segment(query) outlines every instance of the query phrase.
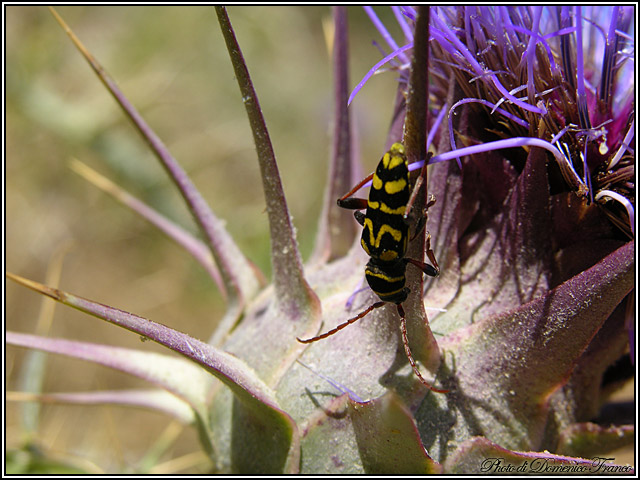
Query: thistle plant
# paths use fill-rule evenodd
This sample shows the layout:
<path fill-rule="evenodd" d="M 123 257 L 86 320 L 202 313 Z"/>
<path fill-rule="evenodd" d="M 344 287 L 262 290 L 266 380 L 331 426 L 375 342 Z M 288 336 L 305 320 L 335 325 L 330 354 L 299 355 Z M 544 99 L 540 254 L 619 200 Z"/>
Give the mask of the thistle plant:
<path fill-rule="evenodd" d="M 201 339 L 162 324 L 163 318 L 144 318 L 73 292 L 11 274 L 10 278 L 61 303 L 135 333 L 145 343 L 127 348 L 7 331 L 7 344 L 71 356 L 114 368 L 151 382 L 158 389 L 41 394 L 38 399 L 87 404 L 109 402 L 161 410 L 196 428 L 210 471 L 252 473 L 462 473 L 525 472 L 630 472 L 632 467 L 601 460 L 601 454 L 634 442 L 633 418 L 618 417 L 613 426 L 597 416 L 611 394 L 633 375 L 635 327 L 634 295 L 635 111 L 632 69 L 634 17 L 631 7 L 470 7 L 392 8 L 404 41 L 396 41 L 372 9 L 364 9 L 386 42 L 384 57 L 352 91 L 349 86 L 346 8 L 335 7 L 332 55 L 334 84 L 331 161 L 314 246 L 308 261 L 303 263 L 269 132 L 242 48 L 225 8 L 215 9 L 255 142 L 268 219 L 272 278 L 267 286 L 185 171 L 95 57 L 54 10 L 54 16 L 157 157 L 184 200 L 200 231 L 196 236 L 77 161 L 72 168 L 154 224 L 184 248 L 204 267 L 226 298 L 227 308 L 211 336 Z M 358 223 L 335 202 L 360 180 L 350 113 L 381 68 L 398 77 L 396 99 L 384 152 L 393 143 L 403 141 L 417 187 L 413 211 L 422 213 L 432 194 L 425 230 L 413 226 L 408 255 L 423 261 L 428 233 L 440 268 L 439 277 L 423 279 L 420 270 L 407 269 L 406 340 L 402 334 L 395 305 L 378 308 L 343 330 L 308 346 L 295 341 L 329 331 L 379 300 L 369 289 L 361 288 L 367 256 L 360 246 Z M 448 393 L 431 392 L 414 374 L 404 349 L 409 347 L 424 377 Z M 179 355 L 151 351 L 144 347 L 154 341 Z"/>

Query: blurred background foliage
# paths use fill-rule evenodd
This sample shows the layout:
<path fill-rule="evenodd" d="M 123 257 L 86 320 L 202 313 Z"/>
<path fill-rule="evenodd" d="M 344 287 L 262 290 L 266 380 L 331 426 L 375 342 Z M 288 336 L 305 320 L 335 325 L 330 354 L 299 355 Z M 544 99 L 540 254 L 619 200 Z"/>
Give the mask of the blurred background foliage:
<path fill-rule="evenodd" d="M 206 340 L 224 311 L 224 303 L 206 273 L 189 256 L 148 223 L 69 170 L 69 159 L 78 158 L 189 230 L 195 231 L 193 220 L 164 171 L 48 11 L 45 6 L 6 6 L 6 270 L 43 282 L 52 257 L 65 251 L 59 288 L 144 316 Z M 213 7 L 129 6 L 62 6 L 57 10 L 111 75 L 180 162 L 246 254 L 270 278 L 268 223 L 253 141 Z M 252 76 L 271 135 L 304 260 L 310 254 L 321 206 L 329 159 L 332 98 L 331 62 L 327 42 L 331 28 L 330 7 L 249 7 L 229 7 L 229 13 Z M 43 471 L 53 471 L 54 458 L 72 459 L 83 470 L 99 472 L 148 471 L 142 460 L 164 438 L 178 439 L 155 463 L 154 472 L 200 472 L 203 465 L 199 450 L 195 431 L 178 429 L 165 415 L 119 407 L 91 407 L 44 405 L 35 438 L 46 461 Z M 365 170 L 372 171 L 383 150 L 395 92 L 395 74 L 374 77 L 357 97 L 351 109 Z M 44 392 L 147 388 L 144 382 L 98 366 L 52 355 L 47 359 Z M 161 347 L 68 308 L 56 307 L 49 336 L 161 351 Z M 382 42 L 361 8 L 349 8 L 352 87 L 381 56 L 372 41 Z M 6 287 L 6 329 L 34 333 L 42 297 L 10 282 Z M 7 404 L 7 449 L 18 449 L 26 438 L 19 417 L 20 404 Z M 7 391 L 17 391 L 26 351 L 9 348 L 6 355 Z M 9 456 L 10 464 L 25 470 L 23 453 Z M 376 10 L 387 25 L 395 25 L 388 7 Z M 181 458 L 192 459 L 178 465 L 169 461 Z"/>

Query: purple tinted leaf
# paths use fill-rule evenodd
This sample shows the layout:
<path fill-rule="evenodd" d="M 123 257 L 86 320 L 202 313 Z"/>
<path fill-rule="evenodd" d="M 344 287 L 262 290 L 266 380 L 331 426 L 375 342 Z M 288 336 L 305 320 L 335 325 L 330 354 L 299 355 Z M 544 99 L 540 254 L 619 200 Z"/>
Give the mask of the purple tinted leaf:
<path fill-rule="evenodd" d="M 37 349 L 53 353 L 57 353 L 100 364 L 138 377 L 161 387 L 177 396 L 190 405 L 190 407 L 202 417 L 206 418 L 205 408 L 207 392 L 212 383 L 211 377 L 202 369 L 183 359 L 170 357 L 160 354 L 105 345 L 54 338 L 42 337 L 14 332 L 7 332 L 7 342 L 13 345 Z"/>
<path fill-rule="evenodd" d="M 261 316 L 249 326 L 257 336 L 250 335 L 234 345 L 232 339 L 227 345 L 243 356 L 243 350 L 255 350 L 254 345 L 247 345 L 246 341 L 253 342 L 260 336 L 268 335 L 271 358 L 277 362 L 265 362 L 260 358 L 263 352 L 254 352 L 259 358 L 248 363 L 261 369 L 261 375 L 269 385 L 275 385 L 305 347 L 294 340 L 296 336 L 303 338 L 314 335 L 320 326 L 321 320 L 319 299 L 306 281 L 295 235 L 280 178 L 277 163 L 267 128 L 250 75 L 225 8 L 216 6 L 217 15 L 246 109 L 255 143 L 267 207 L 270 230 L 274 291 L 274 301 L 268 306 L 269 314 Z"/>
<path fill-rule="evenodd" d="M 97 363 L 135 376 L 150 382 L 166 390 L 179 398 L 193 410 L 198 428 L 202 431 L 205 448 L 211 453 L 213 441 L 208 426 L 208 415 L 206 407 L 207 393 L 212 383 L 211 378 L 204 370 L 180 358 L 173 358 L 160 354 L 104 345 L 38 336 L 7 331 L 6 338 L 9 344 L 42 350 L 47 352 L 61 354 Z M 178 408 L 173 412 L 176 402 L 170 402 L 162 409 L 185 418 L 184 408 Z M 149 406 L 154 407 L 153 400 L 149 399 Z"/>
<path fill-rule="evenodd" d="M 222 294 L 226 296 L 226 291 L 218 269 L 213 261 L 210 250 L 203 243 L 181 227 L 127 192 L 80 161 L 74 160 L 70 166 L 74 171 L 93 184 L 133 210 L 158 228 L 170 238 L 183 247 L 203 266 L 215 282 Z"/>
<path fill-rule="evenodd" d="M 527 351 L 514 352 L 518 362 L 526 365 L 518 365 L 519 379 L 512 379 L 514 385 L 523 381 L 528 384 L 529 393 L 540 400 L 568 375 L 609 316 L 634 286 L 634 242 L 629 242 L 592 267 L 531 302 L 522 306 L 511 314 L 491 321 L 495 326 L 506 321 L 515 326 L 514 331 L 502 333 L 511 340 L 506 343 L 516 350 L 518 345 L 528 345 Z M 535 382 L 528 381 L 535 378 Z"/>
<path fill-rule="evenodd" d="M 320 322 L 319 311 L 320 306 L 317 297 L 309 287 L 305 279 L 295 234 L 286 202 L 272 145 L 266 125 L 252 81 L 234 32 L 224 7 L 215 7 L 221 28 L 241 92 L 251 127 L 258 156 L 269 219 L 274 283 L 276 298 L 281 310 L 290 320 L 294 320 L 301 311 L 307 312 L 305 329 L 317 328 Z"/>
<path fill-rule="evenodd" d="M 443 350 L 450 352 L 455 370 L 457 396 L 455 400 L 461 415 L 474 414 L 474 431 L 481 432 L 488 438 L 510 448 L 523 449 L 539 449 L 548 413 L 548 396 L 566 382 L 583 353 L 605 321 L 634 286 L 634 242 L 629 242 L 592 267 L 543 295 L 509 312 L 487 318 L 449 335 L 441 343 Z"/>
<path fill-rule="evenodd" d="M 51 288 L 36 282 L 8 273 L 9 278 L 36 291 L 74 308 L 146 337 L 190 359 L 206 369 L 226 384 L 237 394 L 241 395 L 245 400 L 265 402 L 275 406 L 271 391 L 254 373 L 249 367 L 237 358 L 188 335 L 131 313 L 89 300 L 57 289 Z"/>
<path fill-rule="evenodd" d="M 607 400 L 612 391 L 618 389 L 623 381 L 628 379 L 629 374 L 623 376 L 617 381 L 604 384 L 605 374 L 609 368 L 615 365 L 619 360 L 628 355 L 628 336 L 624 326 L 626 309 L 629 299 L 621 302 L 598 331 L 578 360 L 568 381 L 550 397 L 549 402 L 553 417 L 547 428 L 547 438 L 556 439 L 565 430 L 575 423 L 589 421 L 599 416 L 602 406 Z M 544 447 L 556 452 L 557 447 L 554 441 L 543 444 Z M 629 418 L 622 418 L 615 423 L 629 423 Z"/>
<path fill-rule="evenodd" d="M 211 430 L 207 405 L 208 400 L 207 396 L 213 382 L 210 376 L 202 369 L 182 359 L 154 353 L 103 345 L 59 339 L 55 339 L 11 332 L 7 332 L 7 340 L 10 344 L 43 350 L 94 362 L 138 377 L 154 384 L 173 394 L 174 399 L 163 399 L 154 394 L 147 397 L 143 394 L 123 395 L 118 403 L 157 408 L 184 420 L 194 420 L 204 447 L 209 455 L 214 456 L 214 438 Z M 84 397 L 76 397 L 77 402 L 84 400 L 96 402 L 100 399 L 104 401 L 115 400 L 114 395 L 104 395 L 91 399 L 90 394 Z M 185 405 L 193 409 L 190 417 L 185 411 Z"/>
<path fill-rule="evenodd" d="M 278 460 L 284 458 L 291 466 L 291 458 L 295 459 L 299 447 L 296 426 L 291 417 L 279 408 L 272 391 L 245 363 L 236 357 L 213 347 L 199 340 L 165 326 L 130 313 L 88 300 L 11 274 L 6 274 L 12 279 L 36 291 L 51 297 L 60 302 L 142 335 L 163 345 L 195 362 L 227 385 L 241 402 L 239 409 L 250 414 L 250 418 L 245 422 L 248 427 L 257 428 L 265 435 L 269 435 L 277 449 L 286 448 L 286 453 L 277 456 Z M 276 453 L 271 450 L 267 451 L 263 448 L 261 452 L 257 451 L 251 454 L 262 458 L 266 460 Z M 129 366 L 137 369 L 144 368 L 139 366 Z M 284 462 L 279 468 L 285 469 Z M 193 385 L 193 381 L 186 383 Z"/>
<path fill-rule="evenodd" d="M 196 221 L 206 238 L 214 259 L 220 268 L 229 298 L 229 309 L 233 316 L 239 315 L 244 302 L 255 295 L 259 287 L 259 282 L 255 272 L 255 267 L 250 264 L 239 249 L 224 227 L 223 223 L 214 214 L 182 168 L 135 108 L 99 63 L 80 41 L 52 7 L 51 12 L 100 79 L 148 144 L 180 191 Z"/>
<path fill-rule="evenodd" d="M 42 403 L 76 404 L 85 405 L 117 405 L 138 407 L 161 411 L 178 419 L 184 424 L 190 424 L 195 422 L 194 411 L 190 405 L 176 396 L 163 390 L 114 390 L 112 391 L 68 392 L 37 394 L 39 395 L 25 394 L 18 396 L 15 400 L 28 401 L 36 401 Z"/>

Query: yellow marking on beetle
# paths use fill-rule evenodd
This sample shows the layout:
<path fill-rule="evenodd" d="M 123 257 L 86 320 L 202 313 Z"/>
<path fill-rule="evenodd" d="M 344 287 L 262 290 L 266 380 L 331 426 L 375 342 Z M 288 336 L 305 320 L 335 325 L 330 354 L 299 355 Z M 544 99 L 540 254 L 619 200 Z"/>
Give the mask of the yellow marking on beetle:
<path fill-rule="evenodd" d="M 395 214 L 399 215 L 403 215 L 407 206 L 403 205 L 394 209 L 390 208 L 389 206 L 382 202 L 368 201 L 368 207 L 374 210 L 379 210 L 385 213 L 395 215 Z"/>
<path fill-rule="evenodd" d="M 361 245 L 364 250 L 368 256 L 371 256 L 368 247 L 363 239 L 361 239 Z"/>
<path fill-rule="evenodd" d="M 390 152 L 388 152 L 384 154 L 382 158 L 382 163 L 385 168 L 385 169 L 389 169 L 389 165 L 391 157 L 391 156 Z"/>
<path fill-rule="evenodd" d="M 390 277 L 386 274 L 382 273 L 373 272 L 367 269 L 366 272 L 365 270 L 366 275 L 375 277 L 380 278 L 390 283 L 401 282 L 406 279 L 404 278 L 406 277 Z M 402 289 L 400 289 L 396 291 L 400 291 Z M 392 293 L 396 293 L 394 292 L 389 292 Z M 387 293 L 384 294 L 387 295 Z"/>
<path fill-rule="evenodd" d="M 389 170 L 391 170 L 405 163 L 405 158 L 402 156 L 391 156 L 387 159 L 385 155 L 386 162 L 385 160 L 385 167 Z"/>
<path fill-rule="evenodd" d="M 386 292 L 381 296 L 388 297 L 392 296 L 400 292 L 405 288 L 403 287 L 401 288 L 400 288 L 391 292 Z"/>
<path fill-rule="evenodd" d="M 398 257 L 398 253 L 396 251 L 392 250 L 386 250 L 379 256 L 381 261 L 390 261 L 394 260 Z"/>
<path fill-rule="evenodd" d="M 389 151 L 389 153 L 390 153 L 396 156 L 399 155 L 404 155 L 405 153 L 405 149 L 403 144 L 401 143 L 393 143 Z"/>
<path fill-rule="evenodd" d="M 401 179 L 393 181 L 387 181 L 384 186 L 385 188 L 385 192 L 388 194 L 394 194 L 399 192 L 403 190 L 407 185 L 406 179 Z"/>
<path fill-rule="evenodd" d="M 387 224 L 383 224 L 380 228 L 376 237 L 374 238 L 373 230 L 374 232 L 373 224 L 371 218 L 365 218 L 364 227 L 369 230 L 369 244 L 379 249 L 382 236 L 386 233 L 390 234 L 396 242 L 400 242 L 403 237 L 402 232 L 394 228 Z"/>
<path fill-rule="evenodd" d="M 375 174 L 374 175 L 372 181 L 372 188 L 379 190 L 382 188 L 383 184 L 383 183 L 379 177 Z"/>
<path fill-rule="evenodd" d="M 394 214 L 403 215 L 405 212 L 406 206 L 404 205 L 400 206 L 400 207 L 393 209 L 389 207 L 384 203 L 381 203 L 380 208 L 381 211 L 388 214 L 391 214 L 396 215 Z"/>
<path fill-rule="evenodd" d="M 391 152 L 387 152 L 382 159 L 382 163 L 386 170 L 391 170 L 405 163 L 406 161 L 404 156 L 395 154 L 394 156 Z"/>

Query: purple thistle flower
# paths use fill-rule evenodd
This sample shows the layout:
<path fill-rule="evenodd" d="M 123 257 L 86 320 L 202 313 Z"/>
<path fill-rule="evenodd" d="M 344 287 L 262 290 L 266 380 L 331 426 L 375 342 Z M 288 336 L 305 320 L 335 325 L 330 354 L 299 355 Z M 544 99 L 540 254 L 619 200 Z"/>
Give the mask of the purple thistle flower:
<path fill-rule="evenodd" d="M 634 227 L 635 170 L 632 143 L 635 136 L 632 51 L 633 11 L 631 7 L 604 7 L 588 9 L 590 17 L 586 18 L 580 8 L 540 7 L 521 12 L 516 7 L 437 8 L 431 32 L 433 63 L 431 74 L 433 78 L 431 112 L 448 111 L 449 137 L 452 151 L 456 150 L 453 122 L 456 108 L 465 103 L 478 103 L 490 108 L 482 110 L 491 124 L 484 129 L 506 140 L 497 144 L 487 139 L 475 152 L 523 146 L 522 136 L 547 142 L 544 148 L 553 153 L 563 177 L 571 189 L 605 204 L 605 211 L 627 235 L 632 235 Z M 371 69 L 352 92 L 348 103 L 380 67 L 410 48 L 411 43 L 399 48 L 370 8 L 368 14 L 393 51 Z M 445 103 L 448 78 L 453 72 L 463 97 L 452 105 Z M 433 157 L 430 164 L 451 158 L 440 154 Z M 407 70 L 400 69 L 401 82 L 406 83 Z M 572 42 L 581 45 L 575 52 L 566 46 Z M 524 85 L 517 80 L 524 74 L 527 80 Z M 503 21 L 503 28 L 494 27 L 497 20 Z M 561 59 L 562 71 L 556 63 L 557 56 Z M 523 23 L 531 15 L 532 25 Z M 406 34 L 407 22 L 402 22 L 402 27 Z M 513 97 L 521 92 L 526 94 L 520 98 Z M 422 164 L 415 164 L 412 169 L 419 169 Z"/>

